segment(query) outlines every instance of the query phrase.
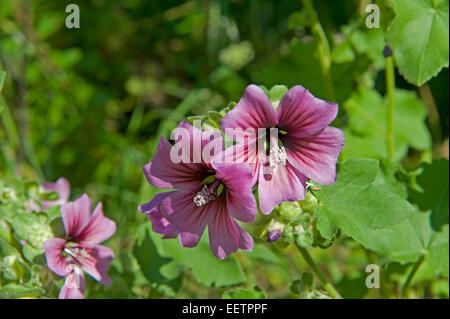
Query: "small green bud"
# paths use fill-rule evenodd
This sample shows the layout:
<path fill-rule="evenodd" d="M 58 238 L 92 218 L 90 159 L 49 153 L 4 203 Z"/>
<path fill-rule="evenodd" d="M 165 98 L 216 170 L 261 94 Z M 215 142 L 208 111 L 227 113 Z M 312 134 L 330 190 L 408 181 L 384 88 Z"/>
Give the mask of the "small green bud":
<path fill-rule="evenodd" d="M 35 181 L 26 181 L 24 184 L 25 190 L 28 196 L 31 197 L 36 198 L 38 197 L 40 192 L 40 188 L 39 184 Z"/>
<path fill-rule="evenodd" d="M 308 229 L 305 230 L 296 237 L 296 243 L 301 247 L 305 248 L 309 247 L 313 245 L 314 239 L 312 230 L 308 228 Z"/>
<path fill-rule="evenodd" d="M 6 204 L 10 202 L 10 201 L 14 201 L 17 199 L 17 195 L 14 189 L 13 188 L 5 187 L 0 190 L 0 203 Z"/>
<path fill-rule="evenodd" d="M 301 278 L 292 282 L 290 288 L 292 292 L 296 294 L 300 294 L 311 291 L 313 287 L 313 276 L 311 273 L 305 272 L 301 274 Z"/>
<path fill-rule="evenodd" d="M 279 205 L 279 213 L 281 217 L 289 221 L 292 221 L 298 218 L 302 213 L 302 209 L 299 204 L 298 202 L 284 202 Z"/>
<path fill-rule="evenodd" d="M 222 183 L 220 183 L 217 189 L 217 196 L 218 196 L 223 192 L 224 188 L 224 184 Z"/>
<path fill-rule="evenodd" d="M 305 200 L 303 200 L 299 201 L 300 206 L 304 212 L 308 213 L 312 213 L 317 205 L 317 199 L 311 192 L 307 192 L 305 196 Z"/>
<path fill-rule="evenodd" d="M 292 225 L 286 225 L 286 226 L 283 231 L 282 236 L 283 240 L 288 243 L 295 243 L 294 230 Z"/>
<path fill-rule="evenodd" d="M 200 183 L 206 185 L 213 183 L 216 179 L 214 175 L 211 175 L 207 177 Z"/>

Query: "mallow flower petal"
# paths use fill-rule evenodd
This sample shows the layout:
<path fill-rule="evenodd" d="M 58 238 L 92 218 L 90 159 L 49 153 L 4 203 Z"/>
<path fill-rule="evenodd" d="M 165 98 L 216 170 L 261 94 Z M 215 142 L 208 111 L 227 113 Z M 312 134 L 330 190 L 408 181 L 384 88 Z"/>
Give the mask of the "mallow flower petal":
<path fill-rule="evenodd" d="M 281 129 L 285 131 L 292 136 L 301 137 L 308 136 L 316 133 L 324 128 L 334 120 L 338 111 L 338 105 L 334 103 L 328 102 L 315 97 L 306 89 L 303 86 L 297 85 L 288 90 L 280 102 L 277 111 L 280 130 Z"/>
<path fill-rule="evenodd" d="M 80 268 L 72 264 L 71 267 L 73 268 L 70 274 L 66 278 L 63 286 L 59 293 L 58 298 L 61 299 L 84 299 L 85 284 L 85 280 L 83 272 Z"/>
<path fill-rule="evenodd" d="M 211 217 L 211 219 L 208 225 L 208 229 L 210 245 L 212 251 L 215 256 L 220 259 L 225 259 L 230 254 L 236 251 L 240 248 L 246 251 L 251 251 L 253 248 L 253 238 L 246 232 L 235 222 L 227 211 L 227 207 L 225 201 L 216 201 L 215 204 L 216 208 L 214 213 Z"/>
<path fill-rule="evenodd" d="M 190 161 L 191 165 L 197 165 L 192 168 L 204 169 L 206 167 L 211 169 L 211 162 L 212 158 L 222 152 L 224 143 L 222 134 L 219 132 L 207 131 L 203 131 L 199 128 L 192 125 L 187 121 L 185 120 L 180 123 L 175 131 L 175 134 L 181 130 L 188 133 L 189 137 L 188 141 L 182 139 L 185 147 L 190 149 Z M 203 166 L 197 166 L 199 162 Z"/>
<path fill-rule="evenodd" d="M 159 193 L 155 195 L 153 199 L 149 202 L 145 204 L 139 205 L 139 210 L 143 213 L 147 214 L 147 215 L 150 220 L 152 224 L 152 230 L 157 233 L 164 234 L 164 238 L 169 238 L 176 237 L 178 234 L 175 229 L 170 223 L 161 213 L 160 207 L 163 200 L 173 192 L 167 192 L 163 193 Z"/>
<path fill-rule="evenodd" d="M 251 167 L 252 181 L 252 186 L 257 182 L 259 170 L 259 161 L 257 151 L 256 141 L 250 141 L 247 143 L 239 143 L 231 146 L 224 150 L 224 151 L 213 158 L 212 162 L 213 168 L 215 164 L 246 164 Z"/>
<path fill-rule="evenodd" d="M 276 112 L 265 92 L 253 83 L 246 88 L 242 97 L 235 107 L 224 116 L 221 121 L 221 128 L 225 133 L 227 128 L 238 128 L 245 131 L 246 129 L 251 128 L 256 129 L 276 126 L 278 122 Z"/>
<path fill-rule="evenodd" d="M 228 212 L 234 217 L 243 222 L 253 222 L 257 211 L 257 204 L 252 192 L 253 183 L 252 172 L 252 168 L 245 164 L 221 164 L 213 162 L 213 166 L 216 170 L 216 178 L 224 183 L 227 190 L 226 207 Z"/>
<path fill-rule="evenodd" d="M 285 166 L 279 166 L 277 170 L 271 175 L 267 175 L 263 174 L 263 167 L 261 166 L 258 188 L 258 192 L 260 208 L 263 214 L 269 214 L 275 206 L 285 201 L 296 201 L 304 199 L 305 195 L 305 185 L 306 179 L 304 175 L 287 162 Z"/>
<path fill-rule="evenodd" d="M 170 153 L 172 146 L 165 138 L 161 137 L 157 152 L 152 162 L 149 163 L 142 168 L 145 176 L 150 184 L 156 187 L 166 189 L 172 189 L 176 188 L 185 189 L 191 188 L 197 186 L 206 176 L 203 168 L 201 164 L 192 164 L 180 162 L 177 163 L 172 160 Z"/>
<path fill-rule="evenodd" d="M 83 229 L 83 230 L 79 236 L 76 239 L 78 243 L 82 243 L 97 244 L 102 242 L 108 239 L 115 233 L 116 229 L 116 223 L 112 220 L 108 218 L 103 215 L 102 207 L 102 203 L 98 203 L 87 225 Z"/>
<path fill-rule="evenodd" d="M 286 147 L 286 151 L 289 163 L 309 178 L 323 185 L 330 185 L 334 183 L 336 179 L 336 162 L 344 144 L 345 138 L 343 131 L 337 128 L 328 126 L 321 131 L 311 136 L 300 138 L 293 137 L 289 135 L 283 136 L 283 142 Z"/>
<path fill-rule="evenodd" d="M 68 264 L 66 260 L 62 257 L 62 253 L 66 240 L 59 238 L 50 238 L 43 243 L 43 247 L 45 252 L 45 256 L 47 261 L 48 268 L 58 275 L 61 276 L 66 276 L 68 273 Z"/>
<path fill-rule="evenodd" d="M 65 229 L 67 237 L 71 239 L 75 239 L 82 233 L 85 226 L 89 223 L 91 216 L 92 202 L 86 194 L 84 194 L 79 198 L 72 202 L 66 203 L 61 206 L 61 214 Z"/>
<path fill-rule="evenodd" d="M 109 266 L 111 262 L 114 258 L 114 252 L 108 247 L 100 245 L 92 245 L 84 244 L 79 247 L 84 251 L 79 255 L 77 256 L 77 260 L 82 268 L 91 276 L 98 281 L 103 284 L 108 286 L 111 282 L 110 278 L 107 273 Z"/>
<path fill-rule="evenodd" d="M 185 247 L 195 247 L 198 243 L 209 221 L 212 212 L 211 205 L 216 201 L 214 200 L 202 206 L 196 206 L 193 200 L 196 192 L 183 191 L 179 190 L 172 193 L 162 200 L 161 207 L 161 213 L 179 233 L 180 241 L 181 245 Z M 200 192 L 200 187 L 196 190 Z"/>
<path fill-rule="evenodd" d="M 46 200 L 42 201 L 42 205 L 44 209 L 46 209 L 51 206 L 60 205 L 67 202 L 69 200 L 70 194 L 70 185 L 69 181 L 65 178 L 64 177 L 60 177 L 55 183 L 47 182 L 42 183 L 42 187 L 47 191 L 54 191 L 59 195 L 59 199 L 54 201 L 48 201 Z"/>

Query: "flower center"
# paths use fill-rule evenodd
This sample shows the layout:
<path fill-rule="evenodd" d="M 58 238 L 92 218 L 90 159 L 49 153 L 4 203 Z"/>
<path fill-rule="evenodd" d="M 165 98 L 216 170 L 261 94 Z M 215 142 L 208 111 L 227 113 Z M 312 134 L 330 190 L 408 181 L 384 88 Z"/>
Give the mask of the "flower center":
<path fill-rule="evenodd" d="M 276 145 L 272 147 L 271 146 L 269 153 L 267 161 L 265 166 L 264 167 L 264 173 L 268 175 L 272 175 L 277 171 L 279 167 L 283 167 L 286 165 L 287 155 L 286 151 L 284 146 L 278 147 L 280 146 Z"/>
<path fill-rule="evenodd" d="M 63 251 L 66 255 L 66 261 L 70 263 L 74 263 L 80 264 L 80 261 L 84 261 L 86 263 L 94 263 L 95 265 L 95 260 L 88 250 L 84 248 L 76 246 L 78 245 L 76 244 L 72 245 L 65 245 Z"/>
<path fill-rule="evenodd" d="M 193 201 L 197 206 L 198 207 L 202 206 L 215 199 L 215 192 L 211 192 L 208 187 L 207 185 L 204 185 L 202 189 L 196 195 L 193 200 Z"/>
<path fill-rule="evenodd" d="M 202 188 L 196 195 L 193 199 L 193 201 L 197 206 L 198 207 L 205 205 L 216 198 L 217 194 L 216 190 L 218 187 L 221 181 L 215 180 L 210 186 L 206 185 L 205 184 Z"/>

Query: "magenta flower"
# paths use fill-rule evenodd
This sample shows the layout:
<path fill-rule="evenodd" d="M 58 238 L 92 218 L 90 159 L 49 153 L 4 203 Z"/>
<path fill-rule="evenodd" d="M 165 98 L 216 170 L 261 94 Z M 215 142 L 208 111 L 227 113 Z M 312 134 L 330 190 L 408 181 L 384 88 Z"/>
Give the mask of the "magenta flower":
<path fill-rule="evenodd" d="M 78 200 L 61 205 L 61 213 L 66 233 L 66 238 L 51 238 L 47 240 L 43 244 L 48 267 L 55 273 L 60 276 L 66 276 L 65 282 L 59 294 L 59 299 L 76 299 L 83 298 L 84 294 L 85 281 L 82 269 L 98 281 L 105 285 L 110 285 L 110 279 L 107 273 L 110 263 L 114 257 L 114 253 L 110 248 L 100 245 L 100 243 L 110 238 L 116 231 L 116 223 L 103 215 L 101 202 L 98 204 L 91 215 L 92 203 L 88 196 L 83 194 Z"/>
<path fill-rule="evenodd" d="M 230 165 L 217 163 L 210 159 L 221 151 L 223 147 L 223 137 L 217 133 L 201 131 L 184 120 L 177 129 L 175 134 L 179 136 L 182 131 L 187 132 L 175 145 L 181 146 L 187 152 L 179 163 L 175 163 L 171 158 L 171 150 L 173 146 L 165 139 L 161 137 L 156 156 L 152 161 L 142 168 L 149 183 L 156 187 L 166 189 L 177 189 L 174 191 L 157 194 L 152 201 L 139 207 L 140 211 L 148 215 L 154 231 L 166 235 L 162 238 L 171 238 L 179 236 L 180 244 L 185 247 L 193 247 L 197 245 L 207 225 L 212 253 L 221 260 L 239 248 L 248 251 L 253 249 L 253 238 L 235 222 L 234 218 L 244 222 L 252 222 L 257 212 L 256 203 L 252 193 L 252 183 L 250 166 L 243 164 Z M 202 154 L 201 160 L 195 151 L 196 147 L 195 138 L 199 138 L 198 149 Z"/>
<path fill-rule="evenodd" d="M 261 210 L 264 214 L 270 213 L 276 205 L 284 201 L 295 201 L 304 199 L 305 193 L 305 183 L 308 178 L 324 185 L 329 185 L 334 183 L 336 179 L 336 161 L 344 143 L 344 133 L 339 129 L 328 126 L 336 117 L 339 105 L 316 98 L 307 90 L 301 86 L 294 86 L 285 94 L 276 110 L 262 89 L 255 85 L 251 85 L 246 88 L 243 96 L 239 102 L 221 121 L 221 128 L 226 133 L 228 128 L 244 130 L 249 129 L 256 131 L 261 128 L 266 129 L 274 128 L 278 129 L 278 136 L 270 137 L 271 146 L 261 152 L 257 148 L 257 134 L 250 138 L 244 143 L 239 143 L 234 147 L 227 148 L 224 153 L 224 162 L 247 162 L 253 167 L 253 181 L 258 183 L 259 202 Z"/>
<path fill-rule="evenodd" d="M 65 178 L 64 177 L 60 177 L 55 183 L 47 182 L 42 183 L 42 187 L 43 187 L 45 191 L 54 191 L 59 195 L 59 199 L 54 201 L 51 201 L 43 200 L 42 203 L 44 210 L 48 209 L 49 208 L 47 207 L 60 205 L 65 203 L 69 200 L 70 194 L 70 185 L 69 181 Z"/>

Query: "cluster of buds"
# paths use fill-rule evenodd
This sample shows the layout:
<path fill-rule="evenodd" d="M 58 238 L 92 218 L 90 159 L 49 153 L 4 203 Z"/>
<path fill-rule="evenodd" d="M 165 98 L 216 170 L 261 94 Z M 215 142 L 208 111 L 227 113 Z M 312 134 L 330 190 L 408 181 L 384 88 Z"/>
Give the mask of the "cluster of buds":
<path fill-rule="evenodd" d="M 332 241 L 326 239 L 321 236 L 317 228 L 317 221 L 313 214 L 314 210 L 317 205 L 317 199 L 312 192 L 307 191 L 304 200 L 293 202 L 284 202 L 277 206 L 274 210 L 273 218 L 257 229 L 256 234 L 261 237 L 265 237 L 268 242 L 274 242 L 279 248 L 285 248 L 290 244 L 294 244 L 306 248 L 312 246 L 316 246 L 324 248 L 331 245 Z"/>

